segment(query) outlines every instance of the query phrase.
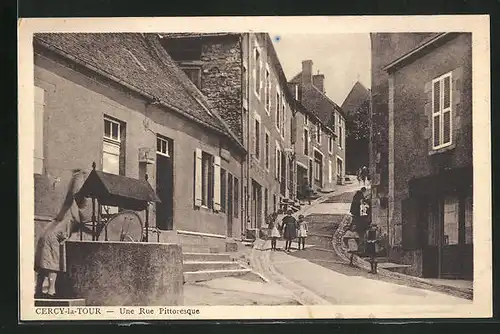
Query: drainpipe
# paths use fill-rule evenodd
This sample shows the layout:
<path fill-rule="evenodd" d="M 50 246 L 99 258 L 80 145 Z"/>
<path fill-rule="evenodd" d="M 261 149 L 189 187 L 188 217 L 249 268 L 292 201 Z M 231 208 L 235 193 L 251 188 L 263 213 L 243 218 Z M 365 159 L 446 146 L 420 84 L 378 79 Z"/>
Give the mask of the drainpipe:
<path fill-rule="evenodd" d="M 247 189 L 245 201 L 245 232 L 246 230 L 247 223 L 250 219 L 249 214 L 249 207 L 248 209 L 250 194 L 250 158 L 251 154 L 250 141 L 250 104 L 251 100 L 250 95 L 251 90 L 250 85 L 250 80 L 247 80 L 247 113 L 246 117 L 247 121 L 247 153 L 246 157 L 247 163 L 246 167 L 247 167 L 246 179 L 247 183 Z M 247 77 L 250 78 L 251 64 L 251 56 L 252 52 L 251 43 L 251 33 L 248 33 L 247 44 Z"/>

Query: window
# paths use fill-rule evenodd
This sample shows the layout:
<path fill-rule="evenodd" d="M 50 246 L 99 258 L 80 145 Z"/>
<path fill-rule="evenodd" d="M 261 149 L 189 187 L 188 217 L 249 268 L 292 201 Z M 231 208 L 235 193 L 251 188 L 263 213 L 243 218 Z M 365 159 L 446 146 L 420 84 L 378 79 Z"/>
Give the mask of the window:
<path fill-rule="evenodd" d="M 42 88 L 35 86 L 34 97 L 35 102 L 34 107 L 35 114 L 34 121 L 35 130 L 34 133 L 34 174 L 43 174 L 44 149 L 43 148 L 44 141 L 43 138 L 44 120 L 45 98 L 45 92 Z"/>
<path fill-rule="evenodd" d="M 338 134 L 339 138 L 338 136 L 338 144 L 339 148 L 341 148 L 342 150 L 343 144 L 343 129 L 340 121 L 340 117 L 339 119 Z"/>
<path fill-rule="evenodd" d="M 280 97 L 280 93 L 278 92 L 276 96 L 276 118 L 275 120 L 277 129 L 279 130 L 280 128 L 280 123 L 281 119 L 280 112 L 280 101 L 281 101 Z"/>
<path fill-rule="evenodd" d="M 260 158 L 260 119 L 256 117 L 255 120 L 255 129 L 254 127 L 255 134 L 254 132 L 255 138 L 255 146 L 254 151 L 255 157 L 258 161 Z"/>
<path fill-rule="evenodd" d="M 328 142 L 328 149 L 329 153 L 333 153 L 333 149 L 334 143 L 333 136 L 331 135 L 329 135 Z"/>
<path fill-rule="evenodd" d="M 226 180 L 227 175 L 225 169 L 221 168 L 220 171 L 220 191 L 221 207 L 220 211 L 222 212 L 226 212 L 227 190 L 226 188 L 227 182 L 227 178 Z"/>
<path fill-rule="evenodd" d="M 169 141 L 166 139 L 157 135 L 157 154 L 163 155 L 169 157 L 170 157 L 170 153 L 169 149 L 170 149 L 169 145 Z"/>
<path fill-rule="evenodd" d="M 444 202 L 444 244 L 449 245 L 454 245 L 459 243 L 459 218 L 458 220 L 459 212 L 459 201 L 457 197 L 445 197 Z"/>
<path fill-rule="evenodd" d="M 341 180 L 343 173 L 343 160 L 339 157 L 337 157 L 337 179 L 340 180 Z"/>
<path fill-rule="evenodd" d="M 309 154 L 309 133 L 308 129 L 304 129 L 304 151 L 304 155 L 308 156 Z"/>
<path fill-rule="evenodd" d="M 321 169 L 322 165 L 321 160 L 319 157 L 315 157 L 314 164 L 315 162 L 314 169 L 314 176 L 316 181 L 320 181 L 321 175 Z"/>
<path fill-rule="evenodd" d="M 432 81 L 432 117 L 433 149 L 437 149 L 451 145 L 452 141 L 452 114 L 451 79 L 451 72 Z"/>
<path fill-rule="evenodd" d="M 103 152 L 103 159 L 102 170 L 105 172 L 118 175 L 121 175 L 120 162 L 121 153 L 122 145 L 123 126 L 121 122 L 105 117 L 104 120 Z"/>
<path fill-rule="evenodd" d="M 472 225 L 473 217 L 473 205 L 472 196 L 470 196 L 465 199 L 465 243 L 468 244 L 472 244 L 473 242 L 473 223 Z"/>
<path fill-rule="evenodd" d="M 269 69 L 266 69 L 265 80 L 265 108 L 267 113 L 269 114 L 270 110 L 270 103 L 271 95 L 270 97 L 271 91 L 271 87 L 270 74 Z"/>
<path fill-rule="evenodd" d="M 215 211 L 221 211 L 221 158 L 202 151 L 201 149 L 196 149 L 195 154 L 195 186 L 194 188 L 195 206 L 199 207 L 202 206 L 207 208 L 211 208 Z"/>
<path fill-rule="evenodd" d="M 276 179 L 280 179 L 281 175 L 281 150 L 280 150 L 278 142 L 276 142 L 275 159 L 275 175 Z"/>
<path fill-rule="evenodd" d="M 255 69 L 256 73 L 255 84 L 255 91 L 258 97 L 259 96 L 260 98 L 261 79 L 261 64 L 260 53 L 258 49 L 256 47 L 255 52 Z"/>
<path fill-rule="evenodd" d="M 270 156 L 269 158 L 270 152 L 270 136 L 268 131 L 266 129 L 265 136 L 265 166 L 266 170 L 269 170 L 269 162 Z"/>
<path fill-rule="evenodd" d="M 239 217 L 239 181 L 236 177 L 233 179 L 234 185 L 234 217 L 237 218 Z"/>
<path fill-rule="evenodd" d="M 317 123 L 316 126 L 316 139 L 317 143 L 321 144 L 321 128 L 319 123 Z"/>
<path fill-rule="evenodd" d="M 268 189 L 266 188 L 264 188 L 264 216 L 266 220 L 268 216 Z"/>
<path fill-rule="evenodd" d="M 243 64 L 242 71 L 242 94 L 244 101 L 247 101 L 247 85 L 248 77 L 246 64 Z"/>
<path fill-rule="evenodd" d="M 281 125 L 280 127 L 281 133 L 281 135 L 284 139 L 285 135 L 285 130 L 286 112 L 286 107 L 284 99 L 282 102 Z"/>
<path fill-rule="evenodd" d="M 202 188 L 202 205 L 210 208 L 212 207 L 213 187 L 213 175 L 214 171 L 212 157 L 210 154 L 203 152 L 202 157 L 202 184 L 201 182 Z"/>
<path fill-rule="evenodd" d="M 197 67 L 183 67 L 181 68 L 193 83 L 200 89 L 201 89 L 201 68 Z"/>

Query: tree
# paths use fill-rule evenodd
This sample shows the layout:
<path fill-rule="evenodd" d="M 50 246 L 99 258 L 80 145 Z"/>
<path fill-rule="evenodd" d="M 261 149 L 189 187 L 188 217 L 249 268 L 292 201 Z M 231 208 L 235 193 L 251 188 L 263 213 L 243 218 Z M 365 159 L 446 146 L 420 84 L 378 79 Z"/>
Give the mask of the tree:
<path fill-rule="evenodd" d="M 368 166 L 369 162 L 369 152 L 370 130 L 370 114 L 369 116 L 370 101 L 368 100 L 364 102 L 356 109 L 352 112 L 348 114 L 346 121 L 346 168 L 349 173 L 354 173 L 362 166 Z"/>

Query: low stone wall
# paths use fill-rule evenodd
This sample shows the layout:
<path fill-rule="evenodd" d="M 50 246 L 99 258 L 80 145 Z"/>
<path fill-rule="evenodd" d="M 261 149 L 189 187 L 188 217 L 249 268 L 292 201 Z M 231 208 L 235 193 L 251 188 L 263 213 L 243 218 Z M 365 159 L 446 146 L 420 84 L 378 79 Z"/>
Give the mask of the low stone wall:
<path fill-rule="evenodd" d="M 129 306 L 148 305 L 152 306 L 173 305 L 183 305 L 183 268 L 181 248 L 178 244 L 149 243 L 100 242 L 86 241 L 68 241 L 64 244 L 66 249 L 67 279 L 68 289 L 74 298 L 84 298 L 88 306 Z"/>

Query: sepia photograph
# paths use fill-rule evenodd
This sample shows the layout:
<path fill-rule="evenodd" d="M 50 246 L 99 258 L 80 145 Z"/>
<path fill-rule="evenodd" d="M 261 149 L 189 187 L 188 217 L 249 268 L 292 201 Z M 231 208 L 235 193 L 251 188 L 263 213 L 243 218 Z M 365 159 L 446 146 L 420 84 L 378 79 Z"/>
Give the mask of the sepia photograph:
<path fill-rule="evenodd" d="M 491 193 L 490 183 L 489 16 L 407 17 L 412 26 L 390 18 L 307 17 L 297 18 L 218 18 L 82 19 L 20 19 L 19 28 L 20 238 L 20 288 L 21 319 L 31 320 L 361 318 L 491 317 Z M 150 23 L 145 30 L 135 19 Z"/>

